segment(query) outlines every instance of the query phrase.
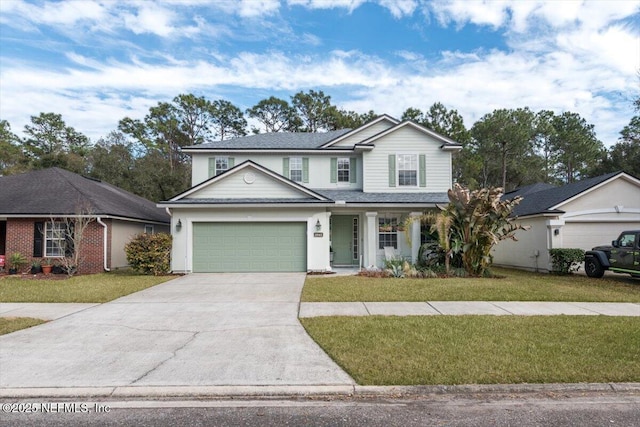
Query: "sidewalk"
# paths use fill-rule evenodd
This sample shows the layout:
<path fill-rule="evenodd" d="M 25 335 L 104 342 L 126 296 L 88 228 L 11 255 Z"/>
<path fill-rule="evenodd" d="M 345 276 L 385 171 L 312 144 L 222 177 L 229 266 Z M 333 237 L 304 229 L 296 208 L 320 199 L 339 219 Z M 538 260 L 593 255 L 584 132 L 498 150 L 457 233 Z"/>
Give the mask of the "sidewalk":
<path fill-rule="evenodd" d="M 427 302 L 304 302 L 300 304 L 299 318 L 330 316 L 367 316 L 372 315 L 395 316 L 444 315 L 523 315 L 527 316 L 542 315 L 594 315 L 640 317 L 640 303 L 578 302 L 554 302 L 474 301 L 431 301 Z M 55 320 L 97 305 L 96 303 L 0 303 L 0 317 L 31 317 L 46 320 Z"/>
<path fill-rule="evenodd" d="M 449 315 L 522 315 L 526 316 L 543 315 L 595 315 L 618 316 L 640 316 L 640 303 L 577 302 L 519 302 L 511 301 L 507 302 L 493 301 L 432 301 L 428 302 L 304 302 L 300 304 L 299 318 L 329 316 L 362 316 L 377 315 L 392 316 Z"/>

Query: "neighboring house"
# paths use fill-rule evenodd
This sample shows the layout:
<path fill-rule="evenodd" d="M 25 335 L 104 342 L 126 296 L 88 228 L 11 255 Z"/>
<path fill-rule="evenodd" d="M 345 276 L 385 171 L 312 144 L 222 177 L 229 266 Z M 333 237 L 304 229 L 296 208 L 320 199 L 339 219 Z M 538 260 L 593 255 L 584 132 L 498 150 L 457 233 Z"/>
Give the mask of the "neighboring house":
<path fill-rule="evenodd" d="M 551 263 L 548 250 L 554 248 L 577 248 L 588 250 L 597 245 L 610 244 L 622 231 L 640 228 L 640 180 L 623 172 L 616 172 L 558 187 L 545 184 L 537 184 L 521 188 L 504 195 L 504 198 L 512 198 L 519 195 L 524 198 L 514 211 L 520 224 L 530 226 L 529 230 L 516 232 L 517 241 L 506 240 L 499 243 L 493 250 L 494 264 L 531 270 L 547 272 L 551 270 Z"/>
<path fill-rule="evenodd" d="M 67 219 L 82 214 L 93 218 L 83 236 L 83 263 L 79 267 L 79 273 L 92 273 L 127 266 L 124 247 L 134 235 L 140 233 L 169 232 L 169 217 L 165 210 L 157 208 L 154 203 L 109 184 L 54 167 L 16 175 L 0 177 L 0 255 L 5 254 L 8 261 L 10 254 L 19 252 L 31 261 L 46 258 L 60 258 L 69 253 L 70 245 L 65 240 L 62 228 L 67 226 Z"/>
<path fill-rule="evenodd" d="M 421 238 L 419 221 L 414 221 L 409 232 L 412 237 L 410 244 L 401 228 L 405 219 L 448 202 L 447 191 L 452 185 L 452 153 L 461 150 L 461 145 L 412 122 L 402 122 L 384 115 L 359 128 L 319 133 L 268 133 L 186 147 L 183 151 L 192 155 L 192 188 L 158 205 L 171 210 L 173 238 L 172 269 L 176 272 L 275 271 L 328 271 L 333 266 L 383 266 L 385 248 L 392 248 L 397 255 L 412 260 L 416 259 Z"/>

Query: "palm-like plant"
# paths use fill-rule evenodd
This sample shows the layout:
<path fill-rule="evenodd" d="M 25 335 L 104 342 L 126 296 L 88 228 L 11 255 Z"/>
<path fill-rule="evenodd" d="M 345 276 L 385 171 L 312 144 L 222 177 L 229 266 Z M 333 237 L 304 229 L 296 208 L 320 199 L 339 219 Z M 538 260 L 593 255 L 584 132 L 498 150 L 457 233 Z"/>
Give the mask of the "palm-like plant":
<path fill-rule="evenodd" d="M 529 228 L 514 223 L 514 218 L 510 217 L 513 210 L 520 202 L 522 198 L 518 196 L 510 200 L 501 200 L 503 192 L 501 188 L 490 188 L 471 191 L 457 184 L 448 193 L 450 204 L 443 208 L 435 224 L 440 240 L 440 244 L 447 254 L 445 267 L 449 273 L 448 261 L 452 254 L 460 252 L 465 270 L 471 275 L 482 276 L 491 262 L 490 249 L 501 240 L 510 239 L 516 240 L 515 232 L 520 229 L 525 230 Z"/>

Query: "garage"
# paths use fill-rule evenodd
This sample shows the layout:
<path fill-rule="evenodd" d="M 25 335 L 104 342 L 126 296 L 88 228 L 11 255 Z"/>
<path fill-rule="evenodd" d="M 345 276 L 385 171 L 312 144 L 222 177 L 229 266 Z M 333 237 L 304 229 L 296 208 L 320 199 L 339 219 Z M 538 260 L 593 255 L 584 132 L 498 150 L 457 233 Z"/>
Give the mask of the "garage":
<path fill-rule="evenodd" d="M 306 222 L 294 223 L 268 222 L 255 223 L 245 222 L 195 222 L 193 226 L 193 272 L 301 272 L 306 271 L 307 244 L 306 239 Z"/>
<path fill-rule="evenodd" d="M 638 222 L 607 222 L 606 219 L 599 222 L 587 223 L 571 223 L 567 222 L 562 228 L 563 238 L 563 247 L 568 248 L 580 248 L 585 250 L 589 250 L 598 245 L 610 245 L 611 241 L 616 239 L 622 231 L 638 229 L 639 226 Z"/>

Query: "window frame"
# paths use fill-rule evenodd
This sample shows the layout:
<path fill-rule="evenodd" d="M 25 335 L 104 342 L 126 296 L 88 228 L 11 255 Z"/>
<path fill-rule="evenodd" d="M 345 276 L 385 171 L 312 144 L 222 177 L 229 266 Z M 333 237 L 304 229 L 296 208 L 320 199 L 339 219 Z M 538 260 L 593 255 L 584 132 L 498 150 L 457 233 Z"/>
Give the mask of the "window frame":
<path fill-rule="evenodd" d="M 227 156 L 217 156 L 214 158 L 215 166 L 215 172 L 214 176 L 217 176 L 221 174 L 230 169 L 229 164 L 229 157 Z M 218 167 L 219 163 L 218 162 L 220 161 L 225 161 L 226 165 L 226 168 L 220 168 Z"/>
<path fill-rule="evenodd" d="M 396 153 L 396 182 L 398 187 L 419 187 L 419 157 L 418 153 Z M 400 176 L 401 172 L 414 172 L 413 180 L 415 180 L 415 183 L 409 184 L 402 184 L 407 180 L 406 176 L 404 176 L 402 181 Z M 403 166 L 406 166 L 406 161 L 405 157 L 410 157 L 409 162 L 410 166 L 415 166 L 415 168 L 401 168 L 401 160 Z"/>
<path fill-rule="evenodd" d="M 67 244 L 67 224 L 63 221 L 46 221 L 44 227 L 43 239 L 44 249 L 43 251 L 44 257 L 57 258 L 62 258 L 66 256 Z M 58 243 L 55 248 L 53 242 L 59 242 Z M 54 252 L 50 252 L 51 249 L 58 249 Z M 51 228 L 53 224 L 56 228 L 55 230 Z M 50 248 L 49 242 L 53 243 Z M 55 232 L 57 235 L 53 236 Z"/>
<path fill-rule="evenodd" d="M 302 183 L 304 178 L 304 174 L 303 170 L 304 170 L 303 157 L 289 157 L 289 179 L 293 181 L 298 183 Z M 299 179 L 294 178 L 294 172 L 299 172 Z M 299 168 L 293 165 L 298 166 L 299 164 Z"/>
<path fill-rule="evenodd" d="M 351 157 L 338 157 L 336 163 L 336 183 L 343 185 L 350 184 L 351 174 L 350 176 L 351 170 Z M 343 175 L 341 180 L 341 171 Z M 341 169 L 341 162 L 343 167 Z"/>
<path fill-rule="evenodd" d="M 154 225 L 150 224 L 145 224 L 144 227 L 144 234 L 154 234 Z"/>
<path fill-rule="evenodd" d="M 378 249 L 382 250 L 386 247 L 393 247 L 394 249 L 398 249 L 398 228 L 400 224 L 400 217 L 396 215 L 386 215 L 382 216 L 378 216 Z M 381 230 L 381 227 L 390 228 L 390 230 Z"/>

